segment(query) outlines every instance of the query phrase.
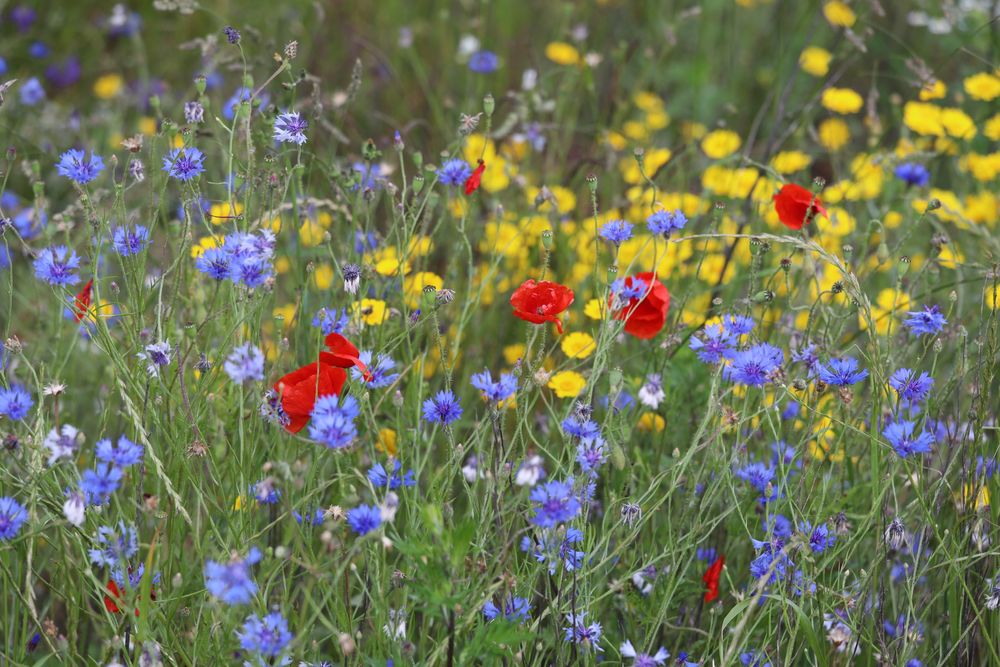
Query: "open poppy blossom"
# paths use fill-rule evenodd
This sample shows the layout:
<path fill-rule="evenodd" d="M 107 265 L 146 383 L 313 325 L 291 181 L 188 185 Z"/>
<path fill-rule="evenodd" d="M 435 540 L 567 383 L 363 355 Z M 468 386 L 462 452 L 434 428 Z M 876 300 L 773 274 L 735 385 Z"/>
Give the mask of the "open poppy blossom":
<path fill-rule="evenodd" d="M 481 185 L 481 179 L 486 167 L 485 162 L 479 158 L 477 167 L 464 183 L 464 191 L 466 195 L 469 195 L 476 191 Z"/>
<path fill-rule="evenodd" d="M 320 397 L 330 395 L 339 395 L 347 379 L 346 369 L 356 367 L 363 373 L 367 382 L 373 379 L 365 364 L 360 360 L 357 348 L 344 337 L 332 332 L 324 341 L 330 351 L 321 351 L 317 360 L 285 375 L 274 384 L 273 389 L 280 397 L 282 409 L 287 416 L 286 430 L 292 433 L 298 433 L 308 423 L 316 401 Z"/>
<path fill-rule="evenodd" d="M 575 296 L 573 290 L 558 283 L 528 279 L 511 294 L 510 301 L 515 315 L 522 320 L 537 324 L 548 322 L 555 323 L 559 334 L 563 333 L 562 323 L 558 315 L 564 311 L 573 303 Z"/>
<path fill-rule="evenodd" d="M 702 578 L 707 588 L 704 597 L 704 602 L 711 602 L 718 598 L 719 594 L 719 581 L 725 561 L 725 557 L 721 555 L 709 566 Z"/>
<path fill-rule="evenodd" d="M 90 279 L 75 297 L 72 307 L 73 316 L 75 321 L 79 322 L 83 319 L 90 307 L 92 295 L 93 279 Z"/>
<path fill-rule="evenodd" d="M 670 304 L 670 294 L 666 286 L 661 283 L 653 272 L 644 272 L 623 279 L 624 288 L 623 294 L 630 296 L 623 307 L 617 310 L 614 315 L 615 319 L 625 320 L 625 332 L 640 339 L 650 339 L 657 335 L 664 327 Z M 613 308 L 614 294 L 609 299 L 609 307 Z M 629 290 L 638 294 L 628 295 Z"/>
<path fill-rule="evenodd" d="M 104 597 L 104 605 L 108 612 L 113 613 L 119 613 L 122 611 L 118 603 L 124 601 L 120 590 L 115 581 L 109 578 L 106 587 L 107 593 Z M 156 596 L 155 591 L 151 589 L 150 594 L 151 600 L 156 601 Z M 137 606 L 134 613 L 137 618 L 140 614 L 140 611 Z"/>
<path fill-rule="evenodd" d="M 773 196 L 776 211 L 782 224 L 792 229 L 801 229 L 803 225 L 807 223 L 818 213 L 826 217 L 827 213 L 820 200 L 811 191 L 796 184 L 789 183 L 784 185 L 778 193 Z"/>

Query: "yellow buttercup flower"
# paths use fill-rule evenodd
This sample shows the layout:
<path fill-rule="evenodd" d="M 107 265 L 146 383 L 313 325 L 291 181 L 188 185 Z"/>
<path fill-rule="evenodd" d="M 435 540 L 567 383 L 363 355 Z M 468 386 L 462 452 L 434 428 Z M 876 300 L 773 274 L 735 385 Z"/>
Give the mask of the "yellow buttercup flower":
<path fill-rule="evenodd" d="M 388 308 L 384 301 L 375 299 L 365 298 L 358 303 L 353 304 L 353 310 L 355 315 L 366 325 L 375 326 L 381 325 L 388 317 Z"/>
<path fill-rule="evenodd" d="M 526 346 L 522 343 L 516 343 L 514 344 L 508 345 L 503 348 L 503 355 L 507 364 L 513 366 L 518 360 L 522 359 L 526 351 Z"/>
<path fill-rule="evenodd" d="M 703 152 L 709 157 L 713 159 L 722 159 L 736 152 L 742 144 L 742 140 L 738 134 L 730 130 L 720 129 L 708 133 L 702 140 L 701 145 Z"/>
<path fill-rule="evenodd" d="M 926 101 L 944 98 L 947 92 L 947 85 L 942 81 L 938 80 L 935 80 L 924 83 L 922 86 L 918 97 L 920 101 Z"/>
<path fill-rule="evenodd" d="M 217 225 L 231 223 L 235 217 L 237 217 L 243 213 L 243 205 L 237 201 L 232 205 L 227 202 L 219 202 L 211 205 L 209 213 L 212 223 Z"/>
<path fill-rule="evenodd" d="M 821 104 L 827 109 L 836 113 L 843 114 L 849 114 L 858 112 L 863 107 L 864 101 L 860 94 L 851 89 L 845 88 L 829 87 L 823 91 L 821 98 Z"/>
<path fill-rule="evenodd" d="M 785 174 L 790 174 L 802 170 L 811 164 L 812 158 L 802 151 L 781 151 L 773 157 L 771 161 L 771 165 L 778 173 Z"/>
<path fill-rule="evenodd" d="M 581 59 L 579 51 L 572 45 L 566 42 L 556 41 L 548 44 L 545 49 L 545 54 L 548 59 L 556 64 L 565 66 L 576 65 L 580 63 Z"/>
<path fill-rule="evenodd" d="M 192 258 L 196 259 L 202 256 L 206 250 L 215 248 L 219 246 L 219 242 L 215 237 L 209 236 L 200 238 L 197 243 L 192 245 L 190 252 Z"/>
<path fill-rule="evenodd" d="M 964 90 L 974 99 L 984 101 L 991 101 L 1000 96 L 1000 77 L 988 72 L 983 72 L 966 78 L 963 82 Z"/>
<path fill-rule="evenodd" d="M 843 119 L 837 118 L 829 118 L 821 122 L 817 128 L 817 132 L 821 145 L 828 150 L 835 152 L 847 144 L 850 138 L 850 131 L 848 125 Z"/>
<path fill-rule="evenodd" d="M 107 74 L 98 78 L 93 85 L 93 89 L 94 93 L 98 98 L 107 100 L 117 96 L 121 91 L 123 87 L 123 80 L 121 76 L 117 74 Z"/>
<path fill-rule="evenodd" d="M 313 273 L 313 281 L 317 288 L 321 290 L 326 290 L 330 288 L 334 282 L 335 274 L 334 269 L 328 263 L 323 263 L 316 267 Z"/>
<path fill-rule="evenodd" d="M 375 447 L 376 450 L 384 453 L 390 457 L 396 457 L 398 451 L 397 442 L 398 440 L 396 431 L 390 428 L 380 428 Z"/>
<path fill-rule="evenodd" d="M 661 433 L 665 428 L 665 420 L 661 415 L 647 412 L 641 415 L 637 423 L 637 427 L 640 431 Z"/>
<path fill-rule="evenodd" d="M 548 382 L 547 386 L 555 392 L 556 396 L 563 398 L 574 398 L 578 396 L 586 386 L 586 380 L 582 375 L 574 371 L 562 371 L 553 375 Z"/>
<path fill-rule="evenodd" d="M 853 26 L 856 21 L 856 16 L 853 10 L 845 3 L 839 0 L 831 0 L 824 5 L 823 10 L 824 16 L 829 23 L 835 26 L 848 28 Z"/>
<path fill-rule="evenodd" d="M 590 334 L 583 332 L 573 332 L 563 336 L 560 342 L 561 349 L 567 357 L 581 359 L 589 357 L 596 349 L 595 341 Z"/>
<path fill-rule="evenodd" d="M 325 232 L 321 226 L 317 222 L 306 219 L 299 229 L 299 241 L 306 247 L 311 247 L 319 245 L 323 241 Z"/>
<path fill-rule="evenodd" d="M 944 130 L 941 117 L 942 113 L 941 108 L 933 104 L 913 101 L 909 101 L 904 106 L 904 114 L 903 121 L 907 128 L 923 136 L 944 136 Z"/>
<path fill-rule="evenodd" d="M 589 318 L 595 320 L 601 320 L 603 311 L 602 302 L 598 299 L 594 298 L 589 300 L 586 304 L 584 310 L 584 315 Z"/>
<path fill-rule="evenodd" d="M 975 124 L 971 117 L 960 109 L 956 108 L 946 108 L 941 110 L 940 120 L 941 124 L 948 135 L 960 139 L 968 140 L 974 138 L 977 132 Z"/>
<path fill-rule="evenodd" d="M 806 73 L 816 77 L 823 77 L 828 73 L 832 55 L 829 51 L 820 47 L 810 46 L 804 49 L 800 55 L 799 60 L 799 65 Z"/>

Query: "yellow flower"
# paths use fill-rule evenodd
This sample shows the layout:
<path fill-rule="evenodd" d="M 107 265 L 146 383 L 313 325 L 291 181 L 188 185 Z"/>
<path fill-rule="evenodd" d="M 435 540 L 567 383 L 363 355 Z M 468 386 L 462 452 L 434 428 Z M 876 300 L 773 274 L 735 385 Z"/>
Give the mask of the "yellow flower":
<path fill-rule="evenodd" d="M 918 96 L 920 101 L 926 101 L 944 98 L 947 92 L 947 87 L 942 80 L 934 80 L 924 83 L 922 86 Z"/>
<path fill-rule="evenodd" d="M 227 202 L 212 203 L 209 213 L 211 221 L 217 225 L 231 223 L 234 218 L 242 214 L 243 210 L 243 205 L 237 201 L 233 206 Z"/>
<path fill-rule="evenodd" d="M 190 252 L 192 258 L 196 259 L 202 256 L 206 250 L 218 247 L 219 244 L 215 237 L 209 236 L 200 238 L 197 244 L 192 245 Z"/>
<path fill-rule="evenodd" d="M 439 291 L 443 286 L 443 279 L 435 273 L 429 272 L 417 272 L 404 278 L 403 285 L 404 296 L 409 307 L 414 308 L 419 304 L 425 287 L 431 286 Z"/>
<path fill-rule="evenodd" d="M 364 324 L 375 326 L 380 325 L 388 318 L 388 310 L 385 302 L 377 299 L 364 298 L 358 303 L 353 304 L 353 310 L 355 315 L 359 317 Z"/>
<path fill-rule="evenodd" d="M 713 159 L 722 159 L 734 153 L 740 148 L 742 141 L 738 134 L 730 130 L 721 129 L 712 131 L 705 136 L 701 143 L 701 148 L 707 156 Z"/>
<path fill-rule="evenodd" d="M 375 265 L 376 272 L 384 276 L 395 276 L 402 271 L 404 275 L 410 271 L 410 266 L 408 262 L 404 264 L 400 262 L 399 258 L 393 255 L 384 257 L 377 261 Z"/>
<path fill-rule="evenodd" d="M 828 72 L 832 54 L 828 51 L 820 47 L 810 46 L 804 49 L 800 55 L 799 60 L 799 65 L 806 73 L 816 77 L 824 77 Z"/>
<path fill-rule="evenodd" d="M 644 142 L 648 140 L 649 136 L 649 131 L 646 125 L 636 120 L 628 120 L 623 123 L 622 127 L 622 131 L 625 136 L 636 142 Z"/>
<path fill-rule="evenodd" d="M 983 126 L 983 135 L 987 138 L 993 141 L 1000 141 L 1000 113 L 999 113 L 986 120 Z"/>
<path fill-rule="evenodd" d="M 272 311 L 273 318 L 281 323 L 285 329 L 288 329 L 294 321 L 296 313 L 296 308 L 295 304 L 287 304 L 283 306 L 276 306 Z"/>
<path fill-rule="evenodd" d="M 123 88 L 123 81 L 121 76 L 117 74 L 107 74 L 98 78 L 93 85 L 94 94 L 101 99 L 110 99 L 117 96 Z"/>
<path fill-rule="evenodd" d="M 317 222 L 307 219 L 303 223 L 299 229 L 299 239 L 303 246 L 308 247 L 318 246 L 323 241 L 325 232 Z"/>
<path fill-rule="evenodd" d="M 672 156 L 670 149 L 664 148 L 654 148 L 645 152 L 643 160 L 643 167 L 648 177 L 652 178 L 660 168 L 668 162 Z M 619 166 L 624 179 L 627 183 L 635 185 L 644 182 L 638 164 L 634 158 L 630 156 L 622 160 Z"/>
<path fill-rule="evenodd" d="M 907 128 L 923 136 L 944 136 L 941 115 L 941 108 L 932 104 L 913 101 L 909 101 L 904 106 L 904 114 L 903 121 Z"/>
<path fill-rule="evenodd" d="M 604 141 L 612 148 L 617 151 L 623 150 L 627 145 L 627 139 L 620 133 L 614 131 L 606 130 L 603 135 Z"/>
<path fill-rule="evenodd" d="M 503 355 L 507 364 L 513 366 L 519 360 L 523 358 L 527 347 L 522 343 L 516 343 L 514 344 L 508 345 L 503 348 Z"/>
<path fill-rule="evenodd" d="M 651 130 L 659 130 L 667 127 L 670 122 L 670 116 L 663 109 L 658 109 L 658 110 L 647 112 L 645 116 L 645 125 Z"/>
<path fill-rule="evenodd" d="M 824 5 L 823 9 L 823 13 L 827 21 L 835 26 L 848 28 L 853 26 L 856 20 L 856 16 L 852 9 L 845 3 L 839 0 L 831 0 Z"/>
<path fill-rule="evenodd" d="M 850 140 L 850 131 L 848 125 L 843 119 L 837 118 L 829 118 L 820 123 L 817 130 L 820 143 L 825 149 L 836 152 L 845 145 Z"/>
<path fill-rule="evenodd" d="M 569 43 L 557 41 L 548 44 L 545 49 L 545 54 L 548 59 L 556 64 L 565 66 L 576 65 L 581 61 L 580 55 L 577 49 Z"/>
<path fill-rule="evenodd" d="M 637 423 L 637 427 L 640 431 L 661 433 L 665 428 L 665 420 L 661 415 L 647 412 L 641 415 Z"/>
<path fill-rule="evenodd" d="M 1000 96 L 1000 77 L 988 72 L 983 72 L 969 77 L 964 80 L 963 85 L 966 92 L 974 99 L 984 101 L 991 101 Z"/>
<path fill-rule="evenodd" d="M 946 108 L 941 111 L 940 121 L 948 135 L 960 139 L 972 139 L 976 134 L 976 127 L 973 119 L 961 110 L 956 108 Z"/>
<path fill-rule="evenodd" d="M 1000 217 L 1000 199 L 991 192 L 986 191 L 976 194 L 971 194 L 966 196 L 965 205 L 965 215 L 973 222 L 985 224 L 991 228 L 995 227 L 997 222 Z"/>
<path fill-rule="evenodd" d="M 321 290 L 327 290 L 332 286 L 335 276 L 334 269 L 329 264 L 323 263 L 316 267 L 313 273 L 313 280 L 315 285 Z"/>
<path fill-rule="evenodd" d="M 157 131 L 157 124 L 156 119 L 149 117 L 143 117 L 139 122 L 138 128 L 140 133 L 147 135 L 154 135 Z"/>
<path fill-rule="evenodd" d="M 573 398 L 578 396 L 582 391 L 586 385 L 586 380 L 582 375 L 574 371 L 562 371 L 553 375 L 550 379 L 547 386 L 554 391 L 557 397 L 564 398 Z"/>
<path fill-rule="evenodd" d="M 549 186 L 549 189 L 555 199 L 559 213 L 565 215 L 571 214 L 576 210 L 577 204 L 577 198 L 575 193 L 570 189 L 559 185 Z M 528 204 L 533 206 L 535 199 L 541 188 L 533 187 L 529 187 L 525 190 Z M 541 212 L 548 212 L 551 208 L 551 203 L 547 201 L 536 209 Z"/>
<path fill-rule="evenodd" d="M 641 91 L 634 94 L 633 99 L 636 106 L 641 110 L 645 112 L 650 113 L 655 111 L 662 110 L 664 103 L 661 97 L 653 93 L 645 91 Z"/>
<path fill-rule="evenodd" d="M 800 151 L 782 151 L 775 155 L 771 161 L 771 165 L 778 173 L 785 174 L 790 174 L 801 170 L 808 166 L 812 160 L 809 155 Z"/>
<path fill-rule="evenodd" d="M 595 320 L 602 320 L 603 304 L 599 299 L 594 298 L 589 300 L 586 304 L 584 310 L 584 315 L 589 318 Z"/>
<path fill-rule="evenodd" d="M 845 114 L 856 113 L 862 108 L 864 101 L 860 94 L 851 89 L 845 88 L 829 87 L 823 91 L 821 98 L 821 104 L 827 109 L 836 113 Z"/>
<path fill-rule="evenodd" d="M 396 431 L 390 428 L 380 428 L 378 438 L 375 444 L 375 449 L 386 454 L 390 457 L 396 457 L 398 452 L 397 441 L 398 440 Z"/>
<path fill-rule="evenodd" d="M 280 256 L 275 260 L 274 267 L 276 273 L 280 275 L 287 273 L 291 268 L 291 263 L 290 259 L 286 256 Z"/>
<path fill-rule="evenodd" d="M 984 291 L 984 303 L 986 307 L 992 310 L 1000 310 L 1000 287 L 995 286 L 992 284 L 988 284 Z"/>
<path fill-rule="evenodd" d="M 964 171 L 969 171 L 977 180 L 988 182 L 996 178 L 1000 171 L 1000 151 L 986 155 L 971 153 L 960 161 L 960 168 Z"/>
<path fill-rule="evenodd" d="M 583 332 L 573 332 L 563 336 L 561 342 L 561 348 L 564 354 L 568 357 L 581 359 L 589 357 L 595 350 L 595 342 L 593 338 L 590 334 Z"/>

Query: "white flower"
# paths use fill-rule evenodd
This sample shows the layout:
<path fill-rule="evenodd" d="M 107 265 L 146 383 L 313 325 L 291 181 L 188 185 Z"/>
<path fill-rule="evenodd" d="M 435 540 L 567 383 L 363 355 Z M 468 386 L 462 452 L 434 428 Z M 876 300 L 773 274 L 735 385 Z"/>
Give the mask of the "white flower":
<path fill-rule="evenodd" d="M 80 527 L 84 521 L 85 509 L 86 507 L 83 495 L 78 491 L 72 491 L 67 494 L 67 498 L 63 505 L 63 509 L 64 515 L 69 522 L 76 527 Z"/>

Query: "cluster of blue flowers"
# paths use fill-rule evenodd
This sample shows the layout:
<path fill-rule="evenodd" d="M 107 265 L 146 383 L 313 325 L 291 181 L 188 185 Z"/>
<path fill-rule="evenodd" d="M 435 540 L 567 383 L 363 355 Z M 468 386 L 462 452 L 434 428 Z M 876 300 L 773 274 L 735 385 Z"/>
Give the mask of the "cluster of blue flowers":
<path fill-rule="evenodd" d="M 225 237 L 221 246 L 207 249 L 196 260 L 195 265 L 198 270 L 219 281 L 226 280 L 252 288 L 261 287 L 273 274 L 272 264 L 276 237 L 272 231 L 263 229 L 254 234 L 236 232 Z"/>
<path fill-rule="evenodd" d="M 309 427 L 309 434 L 312 439 L 332 449 L 339 449 L 348 447 L 353 443 L 358 434 L 357 427 L 355 420 L 360 413 L 360 407 L 356 399 L 352 396 L 325 395 L 317 399 L 312 412 Z"/>

